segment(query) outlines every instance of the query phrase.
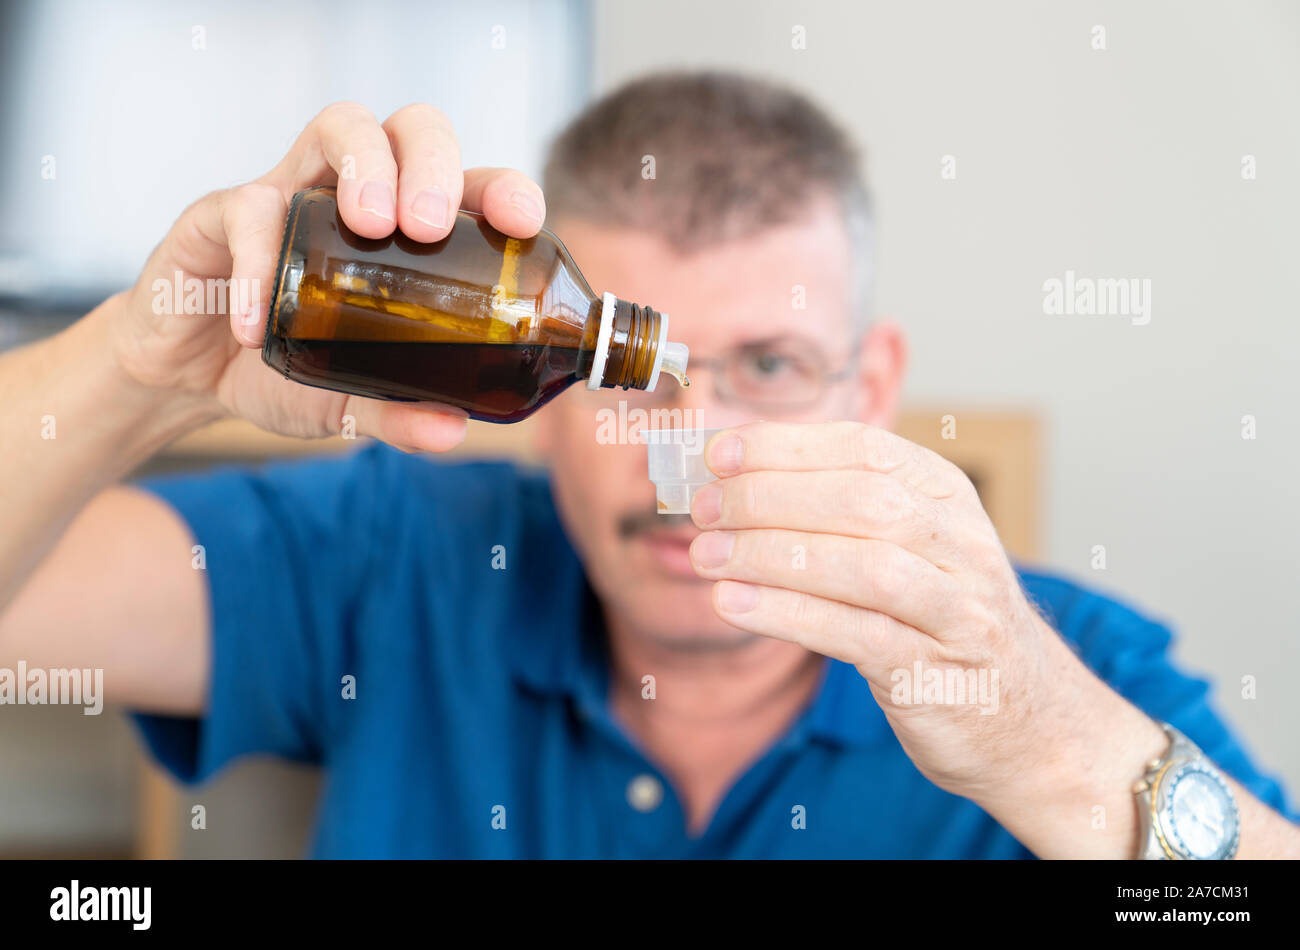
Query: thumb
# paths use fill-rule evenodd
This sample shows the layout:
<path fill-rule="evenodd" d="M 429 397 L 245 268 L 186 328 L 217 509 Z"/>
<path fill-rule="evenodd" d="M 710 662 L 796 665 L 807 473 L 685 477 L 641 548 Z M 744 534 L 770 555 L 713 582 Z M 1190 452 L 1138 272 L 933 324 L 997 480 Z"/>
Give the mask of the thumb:
<path fill-rule="evenodd" d="M 468 416 L 463 410 L 441 404 L 427 403 L 397 403 L 352 396 L 346 402 L 337 428 L 341 432 L 351 415 L 357 433 L 376 438 L 406 452 L 441 452 L 456 448 L 466 437 Z"/>

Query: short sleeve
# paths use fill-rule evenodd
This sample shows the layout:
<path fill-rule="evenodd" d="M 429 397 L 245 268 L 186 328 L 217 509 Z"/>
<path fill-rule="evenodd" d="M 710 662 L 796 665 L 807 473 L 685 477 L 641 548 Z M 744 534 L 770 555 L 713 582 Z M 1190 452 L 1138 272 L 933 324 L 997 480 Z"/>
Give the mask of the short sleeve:
<path fill-rule="evenodd" d="M 264 754 L 313 763 L 321 759 L 327 692 L 336 697 L 341 686 L 332 672 L 341 668 L 339 653 L 347 648 L 347 628 L 376 549 L 385 544 L 374 516 L 385 456 L 382 446 L 370 446 L 348 457 L 271 464 L 259 470 L 222 469 L 207 473 L 149 477 L 136 483 L 172 506 L 193 532 L 195 568 L 206 572 L 210 594 L 210 671 L 205 714 L 200 718 L 131 713 L 151 753 L 182 782 L 201 782 L 237 756 Z"/>
<path fill-rule="evenodd" d="M 1277 778 L 1261 770 L 1212 704 L 1210 685 L 1204 678 L 1179 670 L 1170 654 L 1174 638 L 1170 629 L 1120 602 L 1083 589 L 1059 577 L 1021 572 L 1027 592 L 1090 669 L 1120 694 L 1156 720 L 1167 722 L 1187 735 L 1213 761 L 1261 800 L 1295 823 L 1300 817 Z"/>

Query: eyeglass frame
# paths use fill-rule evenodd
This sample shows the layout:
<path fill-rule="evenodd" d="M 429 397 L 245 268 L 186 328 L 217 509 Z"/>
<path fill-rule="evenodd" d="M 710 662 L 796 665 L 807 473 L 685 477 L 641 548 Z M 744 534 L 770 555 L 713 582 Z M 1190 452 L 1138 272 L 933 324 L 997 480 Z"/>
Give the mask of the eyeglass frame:
<path fill-rule="evenodd" d="M 692 355 L 687 362 L 687 375 L 699 366 L 711 371 L 715 399 L 724 404 L 741 408 L 762 409 L 770 411 L 791 412 L 810 408 L 820 403 L 834 385 L 853 375 L 866 331 L 862 330 L 851 339 L 848 357 L 839 369 L 822 373 L 819 382 L 820 390 L 814 398 L 796 403 L 777 402 L 761 403 L 740 399 L 721 382 L 728 375 L 725 371 L 728 362 L 743 351 L 767 344 L 797 338 L 789 336 L 778 336 L 739 345 L 719 356 L 702 358 Z"/>

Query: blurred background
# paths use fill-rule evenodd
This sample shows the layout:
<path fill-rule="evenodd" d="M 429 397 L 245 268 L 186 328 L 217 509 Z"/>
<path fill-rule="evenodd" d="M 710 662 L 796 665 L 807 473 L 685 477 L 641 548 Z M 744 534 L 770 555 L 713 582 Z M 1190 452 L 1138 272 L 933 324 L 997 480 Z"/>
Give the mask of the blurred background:
<path fill-rule="evenodd" d="M 913 349 L 902 433 L 951 457 L 971 473 L 1011 553 L 1128 601 L 1178 632 L 1177 661 L 1214 682 L 1217 705 L 1257 759 L 1300 795 L 1300 692 L 1293 688 L 1300 661 L 1292 603 L 1300 510 L 1300 445 L 1292 419 L 1300 398 L 1300 300 L 1292 283 L 1300 253 L 1300 7 L 1290 2 L 836 2 L 656 0 L 297 3 L 135 1 L 120 5 L 54 0 L 0 5 L 0 349 L 54 332 L 129 282 L 181 209 L 205 192 L 257 177 L 275 164 L 310 118 L 331 100 L 359 100 L 381 118 L 413 100 L 435 103 L 455 122 L 467 164 L 511 165 L 539 177 L 547 139 L 585 102 L 643 71 L 672 66 L 727 67 L 785 80 L 814 94 L 863 144 L 878 217 L 876 310 L 906 327 Z M 248 761 L 201 789 L 177 790 L 144 763 L 135 736 L 119 712 L 86 718 L 77 707 L 0 707 L 0 855 L 300 855 L 310 826 L 317 777 L 311 769 Z M 1044 314 L 1044 281 L 1078 276 L 1150 280 L 1150 318 Z M 343 446 L 291 443 L 225 424 L 173 445 L 151 469 L 193 467 Z M 526 429 L 475 424 L 465 452 L 525 454 Z M 189 807 L 205 803 L 212 833 L 189 831 Z M 946 415 L 956 419 L 957 439 L 941 438 Z"/>

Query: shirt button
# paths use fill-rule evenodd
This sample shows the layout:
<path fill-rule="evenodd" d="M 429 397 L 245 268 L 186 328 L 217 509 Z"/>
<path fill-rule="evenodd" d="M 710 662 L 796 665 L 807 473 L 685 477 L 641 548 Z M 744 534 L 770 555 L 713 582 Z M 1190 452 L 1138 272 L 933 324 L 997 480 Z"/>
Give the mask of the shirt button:
<path fill-rule="evenodd" d="M 632 779 L 627 788 L 627 799 L 632 808 L 643 813 L 651 812 L 658 807 L 663 798 L 663 787 L 660 781 L 650 774 L 641 774 Z"/>

